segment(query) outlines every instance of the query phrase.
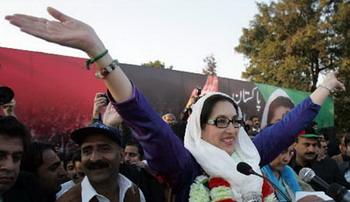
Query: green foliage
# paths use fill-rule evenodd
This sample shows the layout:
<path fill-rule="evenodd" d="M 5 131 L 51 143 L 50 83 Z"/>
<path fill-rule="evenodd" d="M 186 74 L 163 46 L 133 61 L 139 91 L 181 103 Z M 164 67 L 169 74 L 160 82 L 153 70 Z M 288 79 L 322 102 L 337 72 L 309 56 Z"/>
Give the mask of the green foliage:
<path fill-rule="evenodd" d="M 154 68 L 165 69 L 165 64 L 162 62 L 158 60 L 154 61 L 150 61 L 147 63 L 140 64 L 142 65 L 140 66 L 152 67 Z"/>
<path fill-rule="evenodd" d="M 242 74 L 242 78 L 248 78 L 254 82 L 263 83 L 301 90 L 308 91 L 315 90 L 319 74 L 335 69 L 339 70 L 343 78 L 343 81 L 348 81 L 350 76 L 349 64 L 350 58 L 350 4 L 340 0 L 335 1 L 329 0 L 281 0 L 276 2 L 272 2 L 268 4 L 262 3 L 257 4 L 259 12 L 250 23 L 249 28 L 243 29 L 243 34 L 240 39 L 240 43 L 235 49 L 237 52 L 242 53 L 247 57 L 250 63 Z M 350 126 L 350 111 L 343 108 L 350 105 L 350 93 L 338 94 L 335 99 L 336 119 L 336 126 L 343 128 Z M 347 89 L 350 89 L 350 83 L 346 82 Z"/>
<path fill-rule="evenodd" d="M 216 64 L 216 60 L 214 56 L 215 55 L 210 55 L 206 57 L 202 60 L 206 63 L 206 65 L 202 70 L 203 74 L 208 75 L 216 75 L 216 68 L 217 68 Z"/>

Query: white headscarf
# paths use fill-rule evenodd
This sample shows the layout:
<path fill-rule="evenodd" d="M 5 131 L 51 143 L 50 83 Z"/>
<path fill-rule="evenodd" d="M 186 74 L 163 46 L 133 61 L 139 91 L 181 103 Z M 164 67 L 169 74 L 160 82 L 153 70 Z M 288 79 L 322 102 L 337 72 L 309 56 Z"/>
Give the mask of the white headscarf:
<path fill-rule="evenodd" d="M 192 107 L 192 113 L 189 117 L 184 140 L 185 147 L 189 150 L 196 160 L 207 174 L 212 177 L 222 177 L 230 183 L 234 196 L 234 200 L 240 201 L 243 194 L 250 192 L 256 192 L 260 194 L 262 193 L 262 188 L 263 180 L 260 178 L 252 175 L 248 176 L 239 173 L 236 168 L 239 162 L 243 161 L 249 164 L 256 172 L 261 173 L 259 165 L 260 160 L 260 156 L 255 146 L 248 136 L 243 127 L 240 127 L 238 135 L 234 144 L 234 156 L 238 156 L 240 160 L 235 160 L 225 151 L 207 142 L 201 138 L 201 134 L 200 117 L 205 100 L 211 96 L 216 94 L 220 94 L 230 98 L 230 97 L 222 93 L 210 93 L 199 99 Z"/>
<path fill-rule="evenodd" d="M 268 124 L 267 121 L 269 110 L 271 104 L 276 98 L 281 97 L 285 97 L 289 99 L 291 99 L 290 98 L 285 91 L 279 88 L 278 88 L 269 96 L 268 100 L 265 105 L 261 121 L 261 128 L 265 128 Z"/>

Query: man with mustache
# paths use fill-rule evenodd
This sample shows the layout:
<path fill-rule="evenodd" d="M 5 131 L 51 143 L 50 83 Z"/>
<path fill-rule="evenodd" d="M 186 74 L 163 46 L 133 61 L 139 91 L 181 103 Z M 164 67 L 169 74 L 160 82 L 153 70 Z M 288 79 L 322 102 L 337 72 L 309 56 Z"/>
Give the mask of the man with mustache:
<path fill-rule="evenodd" d="M 336 163 L 332 158 L 326 157 L 321 160 L 317 159 L 318 152 L 320 148 L 320 136 L 315 133 L 314 129 L 310 128 L 305 129 L 307 130 L 301 132 L 301 133 L 297 138 L 294 146 L 296 153 L 295 158 L 291 161 L 290 165 L 294 170 L 297 174 L 304 167 L 308 167 L 314 170 L 315 174 L 321 178 L 329 184 L 333 183 L 337 183 L 344 186 L 349 189 L 350 188 L 350 184 L 347 183 L 344 178 L 340 173 L 339 169 Z M 322 187 L 312 182 L 310 184 L 315 191 L 326 191 Z"/>
<path fill-rule="evenodd" d="M 76 130 L 71 135 L 72 140 L 78 144 L 81 148 L 81 162 L 83 170 L 86 175 L 82 181 L 82 182 L 76 185 L 60 197 L 57 201 L 84 202 L 124 202 L 136 202 L 145 201 L 143 194 L 129 179 L 119 173 L 119 168 L 122 157 L 122 149 L 121 145 L 120 134 L 114 130 L 98 122 L 94 122 L 91 126 Z"/>

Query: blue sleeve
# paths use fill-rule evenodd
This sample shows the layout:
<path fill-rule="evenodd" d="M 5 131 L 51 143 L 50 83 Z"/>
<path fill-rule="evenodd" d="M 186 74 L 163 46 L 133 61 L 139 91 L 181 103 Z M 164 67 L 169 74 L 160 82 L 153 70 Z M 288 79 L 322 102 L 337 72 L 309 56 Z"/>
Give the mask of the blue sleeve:
<path fill-rule="evenodd" d="M 113 99 L 111 95 L 109 95 L 111 101 L 126 124 L 134 130 L 134 136 L 142 146 L 144 150 L 144 156 L 147 161 L 150 168 L 162 175 L 166 176 L 171 183 L 178 185 L 182 181 L 184 176 L 190 175 L 194 168 L 194 161 L 189 151 L 184 146 L 180 139 L 176 136 L 172 130 L 150 106 L 143 95 L 134 86 L 131 98 L 122 103 L 116 103 Z"/>
<path fill-rule="evenodd" d="M 276 158 L 283 150 L 287 148 L 293 143 L 299 132 L 307 127 L 311 123 L 318 113 L 320 109 L 319 105 L 313 103 L 309 96 L 294 108 L 280 121 L 270 126 L 263 129 L 253 140 L 253 142 L 258 150 L 261 157 L 260 165 L 261 167 L 267 164 Z"/>

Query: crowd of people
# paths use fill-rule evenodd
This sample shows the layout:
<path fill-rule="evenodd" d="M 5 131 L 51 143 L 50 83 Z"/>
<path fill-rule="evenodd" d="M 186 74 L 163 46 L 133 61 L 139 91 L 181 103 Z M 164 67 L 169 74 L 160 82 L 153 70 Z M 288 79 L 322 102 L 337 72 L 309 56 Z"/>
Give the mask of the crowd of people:
<path fill-rule="evenodd" d="M 104 82 L 108 92 L 97 92 L 94 101 L 91 124 L 74 131 L 69 138 L 78 146 L 62 156 L 51 144 L 33 141 L 27 128 L 16 118 L 14 113 L 5 112 L 0 119 L 0 201 L 9 202 L 15 201 L 32 202 L 69 201 L 98 202 L 119 201 L 189 201 L 193 202 L 210 201 L 295 201 L 297 191 L 323 191 L 328 192 L 327 188 L 313 182 L 306 182 L 297 175 L 302 168 L 309 167 L 328 184 L 336 183 L 349 189 L 350 135 L 346 133 L 341 139 L 340 148 L 341 154 L 331 158 L 327 154 L 327 138 L 316 132 L 311 126 L 323 103 L 333 91 L 344 90 L 344 86 L 337 78 L 334 72 L 328 73 L 323 82 L 310 96 L 295 106 L 283 96 L 276 96 L 267 102 L 265 107 L 272 109 L 263 114 L 262 121 L 256 115 L 244 121 L 237 105 L 228 95 L 218 92 L 191 96 L 181 118 L 177 119 L 174 114 L 166 114 L 162 117 L 152 109 L 143 95 L 124 73 L 95 32 L 92 27 L 53 8 L 48 8 L 48 13 L 57 20 L 51 20 L 20 14 L 5 17 L 12 24 L 18 27 L 24 32 L 47 41 L 82 50 L 91 58 L 88 63 L 96 63 L 96 77 Z M 242 162 L 248 163 L 253 171 L 267 178 L 261 178 L 255 175 L 244 175 L 236 167 Z M 298 201 L 317 201 L 322 199 L 311 194 Z M 1 105 L 7 110 L 7 105 Z M 11 107 L 15 104 L 12 100 Z"/>

